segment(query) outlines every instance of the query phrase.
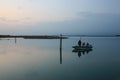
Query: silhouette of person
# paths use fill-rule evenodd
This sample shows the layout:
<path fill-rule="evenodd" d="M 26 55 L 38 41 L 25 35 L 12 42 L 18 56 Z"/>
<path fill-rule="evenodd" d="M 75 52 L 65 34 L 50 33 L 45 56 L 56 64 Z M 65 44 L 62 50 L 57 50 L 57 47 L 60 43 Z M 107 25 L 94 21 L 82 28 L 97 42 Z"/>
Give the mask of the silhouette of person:
<path fill-rule="evenodd" d="M 88 48 L 89 44 L 89 43 L 87 43 L 86 45 Z"/>
<path fill-rule="evenodd" d="M 83 42 L 82 46 L 85 46 L 85 42 Z"/>
<path fill-rule="evenodd" d="M 78 43 L 79 46 L 81 46 L 81 40 L 79 40 Z"/>

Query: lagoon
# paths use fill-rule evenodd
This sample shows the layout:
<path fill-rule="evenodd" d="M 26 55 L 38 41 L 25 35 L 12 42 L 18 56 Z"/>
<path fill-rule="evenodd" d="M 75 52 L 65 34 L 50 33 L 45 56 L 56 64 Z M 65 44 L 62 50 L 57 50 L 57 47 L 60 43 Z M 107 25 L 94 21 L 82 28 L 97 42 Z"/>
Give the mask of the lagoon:
<path fill-rule="evenodd" d="M 77 44 L 78 39 L 79 41 L 79 37 L 71 37 L 68 39 L 63 39 L 62 42 L 62 47 L 60 50 L 60 40 L 58 39 L 17 39 L 16 43 L 14 39 L 1 39 L 0 42 L 0 80 L 120 80 L 120 38 L 118 37 L 83 37 L 82 40 L 84 42 L 89 42 L 93 47 L 92 51 L 88 52 L 73 52 L 73 50 L 72 46 L 78 45 Z"/>

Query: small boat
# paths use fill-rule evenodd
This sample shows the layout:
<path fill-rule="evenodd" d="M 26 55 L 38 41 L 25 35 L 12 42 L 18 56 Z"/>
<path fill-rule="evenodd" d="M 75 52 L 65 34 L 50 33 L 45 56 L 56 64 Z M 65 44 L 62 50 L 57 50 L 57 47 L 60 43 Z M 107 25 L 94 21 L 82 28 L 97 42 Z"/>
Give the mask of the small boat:
<path fill-rule="evenodd" d="M 92 46 L 90 45 L 88 46 L 74 46 L 72 47 L 76 50 L 88 50 L 92 49 Z"/>
<path fill-rule="evenodd" d="M 89 52 L 93 50 L 91 49 L 76 49 L 72 50 L 72 52 Z"/>

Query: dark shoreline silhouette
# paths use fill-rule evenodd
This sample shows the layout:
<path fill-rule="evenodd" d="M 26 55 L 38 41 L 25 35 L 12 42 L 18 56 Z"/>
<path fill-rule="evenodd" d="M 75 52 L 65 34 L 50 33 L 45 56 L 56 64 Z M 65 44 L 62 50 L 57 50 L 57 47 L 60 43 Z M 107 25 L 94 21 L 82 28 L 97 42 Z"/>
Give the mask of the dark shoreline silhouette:
<path fill-rule="evenodd" d="M 120 37 L 120 35 L 64 35 L 62 36 L 74 37 Z"/>
<path fill-rule="evenodd" d="M 31 39 L 58 39 L 62 38 L 63 39 L 67 39 L 69 37 L 120 37 L 120 35 L 61 35 L 63 36 L 57 35 L 0 35 L 0 38 L 18 38 Z"/>
<path fill-rule="evenodd" d="M 69 37 L 61 36 L 55 36 L 49 35 L 51 36 L 47 35 L 0 35 L 0 38 L 18 38 L 31 39 L 58 39 L 62 38 L 63 39 L 67 39 Z"/>

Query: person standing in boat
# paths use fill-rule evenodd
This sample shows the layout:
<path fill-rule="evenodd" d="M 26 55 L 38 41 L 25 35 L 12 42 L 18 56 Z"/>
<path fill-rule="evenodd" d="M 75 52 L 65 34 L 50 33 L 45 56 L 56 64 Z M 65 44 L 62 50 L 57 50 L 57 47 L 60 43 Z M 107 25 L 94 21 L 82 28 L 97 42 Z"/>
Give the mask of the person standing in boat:
<path fill-rule="evenodd" d="M 81 46 L 81 40 L 79 40 L 78 43 L 79 46 Z"/>

